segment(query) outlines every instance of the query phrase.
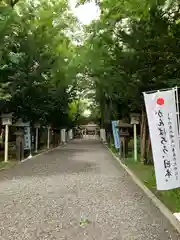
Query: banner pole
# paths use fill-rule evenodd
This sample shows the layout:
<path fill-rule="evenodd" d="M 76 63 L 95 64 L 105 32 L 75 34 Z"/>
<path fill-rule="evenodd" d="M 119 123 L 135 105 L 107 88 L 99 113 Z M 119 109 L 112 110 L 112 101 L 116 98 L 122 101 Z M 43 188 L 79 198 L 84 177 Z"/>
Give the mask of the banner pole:
<path fill-rule="evenodd" d="M 32 158 L 32 152 L 31 139 L 31 128 L 29 125 L 28 129 L 29 139 L 29 152 L 30 150 L 29 157 L 27 158 Z"/>
<path fill-rule="evenodd" d="M 134 157 L 135 163 L 137 160 L 137 133 L 136 124 L 134 124 Z"/>
<path fill-rule="evenodd" d="M 155 92 L 162 91 L 160 92 L 165 91 L 166 91 L 174 89 L 175 88 L 170 87 L 172 88 L 168 88 L 156 90 L 145 91 L 141 93 L 149 94 L 152 93 L 157 93 Z M 180 87 L 176 87 L 178 90 Z"/>
<path fill-rule="evenodd" d="M 180 124 L 179 109 L 179 103 L 178 92 L 178 88 L 176 87 L 174 88 L 175 94 L 176 104 L 176 108 L 177 122 L 178 133 L 179 141 L 179 148 L 180 146 Z"/>

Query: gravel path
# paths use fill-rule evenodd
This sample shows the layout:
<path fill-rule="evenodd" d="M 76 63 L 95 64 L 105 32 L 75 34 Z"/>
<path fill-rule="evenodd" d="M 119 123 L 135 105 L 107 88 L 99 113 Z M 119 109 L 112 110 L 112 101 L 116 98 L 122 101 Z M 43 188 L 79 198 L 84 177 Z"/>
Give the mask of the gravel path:
<path fill-rule="evenodd" d="M 121 168 L 104 146 L 96 142 L 84 141 L 76 141 L 62 148 L 30 160 L 12 169 L 0 172 L 0 240 L 80 240 L 151 240 L 175 240 L 180 239 L 180 237 L 169 223 L 159 211 L 136 185 L 132 181 L 125 171 Z"/>

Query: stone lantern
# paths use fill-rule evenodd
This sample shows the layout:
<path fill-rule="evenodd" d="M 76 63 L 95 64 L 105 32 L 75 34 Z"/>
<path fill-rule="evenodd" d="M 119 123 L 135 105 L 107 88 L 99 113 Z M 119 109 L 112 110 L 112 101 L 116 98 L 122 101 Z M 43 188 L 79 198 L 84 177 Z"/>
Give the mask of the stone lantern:
<path fill-rule="evenodd" d="M 129 134 L 129 129 L 132 128 L 131 124 L 123 122 L 124 121 L 120 120 L 118 122 L 118 126 L 117 126 L 119 129 L 120 140 L 121 144 L 120 143 L 121 149 L 120 153 L 121 157 L 125 158 L 127 157 L 128 149 L 128 144 L 130 133 Z"/>
<path fill-rule="evenodd" d="M 17 129 L 15 133 L 16 137 L 16 156 L 17 160 L 22 161 L 24 158 L 24 150 L 29 150 L 30 152 L 29 157 L 30 159 L 32 157 L 31 152 L 31 135 L 30 126 L 30 122 L 23 122 L 21 118 L 19 119 L 18 119 L 16 123 L 12 125 Z"/>

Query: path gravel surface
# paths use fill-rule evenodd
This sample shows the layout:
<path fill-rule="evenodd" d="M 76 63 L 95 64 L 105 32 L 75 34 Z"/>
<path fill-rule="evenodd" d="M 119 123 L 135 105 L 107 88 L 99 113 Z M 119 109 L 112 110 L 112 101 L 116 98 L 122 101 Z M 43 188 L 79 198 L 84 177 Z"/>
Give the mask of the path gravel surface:
<path fill-rule="evenodd" d="M 180 238 L 176 231 L 159 211 L 118 164 L 113 158 L 106 148 L 98 142 L 77 140 L 65 146 L 25 162 L 11 169 L 0 172 L 0 240 L 151 240 L 176 240 Z"/>

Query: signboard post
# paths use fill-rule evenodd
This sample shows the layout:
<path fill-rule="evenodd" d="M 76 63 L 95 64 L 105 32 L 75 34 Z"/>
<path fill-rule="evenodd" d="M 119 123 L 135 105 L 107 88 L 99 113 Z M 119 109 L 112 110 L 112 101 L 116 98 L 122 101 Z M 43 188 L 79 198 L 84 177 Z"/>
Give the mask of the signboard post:
<path fill-rule="evenodd" d="M 68 132 L 69 139 L 72 140 L 73 139 L 73 135 L 72 130 L 71 128 Z"/>
<path fill-rule="evenodd" d="M 133 125 L 134 135 L 134 160 L 137 161 L 137 129 L 136 125 L 140 123 L 139 122 L 140 114 L 134 113 L 132 113 L 131 116 L 131 124 Z"/>
<path fill-rule="evenodd" d="M 101 139 L 105 144 L 106 140 L 106 133 L 105 129 L 100 129 L 100 137 Z"/>
<path fill-rule="evenodd" d="M 2 121 L 2 125 L 6 126 L 5 127 L 5 145 L 4 158 L 4 162 L 8 162 L 8 144 L 9 130 L 9 126 L 12 125 L 12 113 L 8 113 L 10 114 L 3 114 L 1 115 Z"/>
<path fill-rule="evenodd" d="M 61 129 L 61 143 L 64 144 L 65 144 L 66 140 L 66 129 Z"/>
<path fill-rule="evenodd" d="M 47 129 L 48 130 L 47 135 L 47 149 L 51 148 L 50 147 L 50 134 L 51 126 L 48 126 Z"/>
<path fill-rule="evenodd" d="M 179 142 L 178 127 L 177 114 L 175 92 L 175 88 L 170 90 L 160 91 L 153 93 L 144 93 L 144 96 L 147 114 L 153 154 L 155 171 L 157 187 L 158 190 L 167 190 L 176 188 L 180 188 L 180 153 Z"/>

